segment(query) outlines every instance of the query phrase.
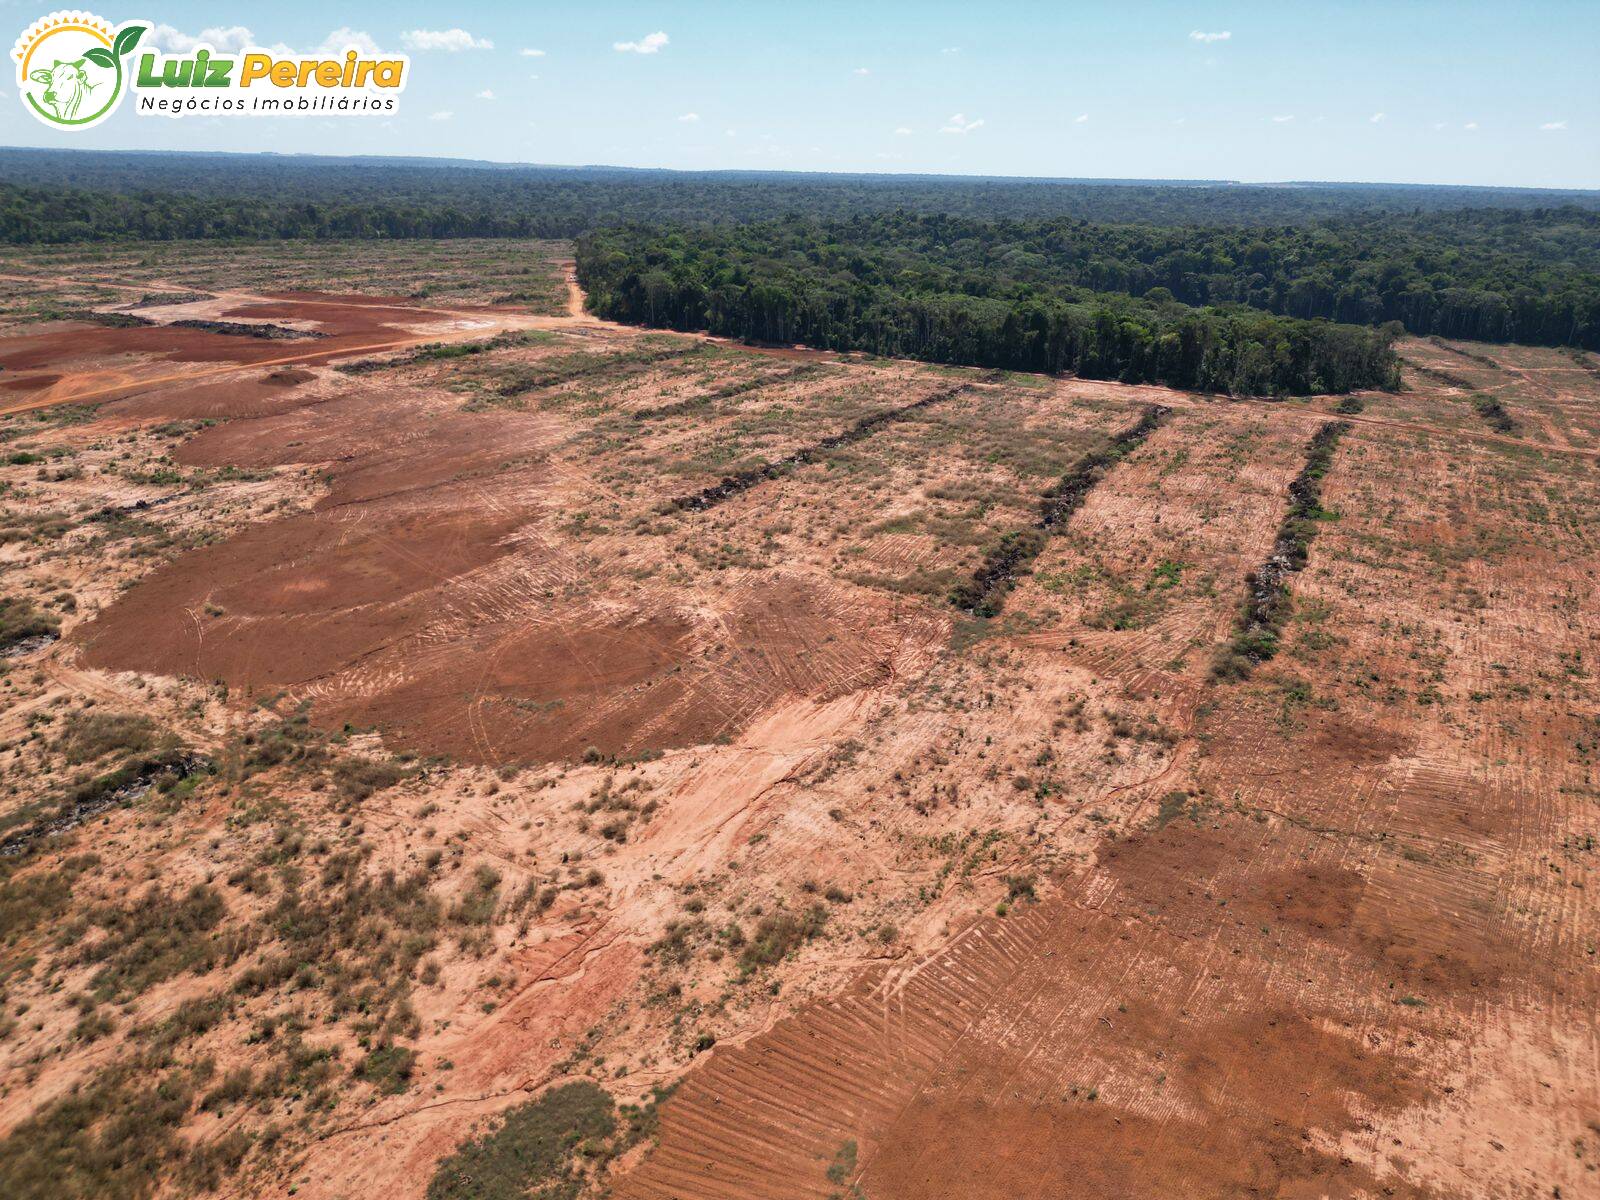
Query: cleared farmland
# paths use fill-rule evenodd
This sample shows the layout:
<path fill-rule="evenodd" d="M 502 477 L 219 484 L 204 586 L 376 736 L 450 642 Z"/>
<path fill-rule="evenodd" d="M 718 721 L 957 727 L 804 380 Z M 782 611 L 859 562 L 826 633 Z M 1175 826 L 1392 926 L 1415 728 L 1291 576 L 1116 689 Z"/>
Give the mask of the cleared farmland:
<path fill-rule="evenodd" d="M 1594 870 L 1600 713 L 1593 694 L 1599 378 L 1562 350 L 1405 341 L 1407 391 L 1273 403 L 649 334 L 584 317 L 552 247 L 543 273 L 466 288 L 480 251 L 467 244 L 418 256 L 411 296 L 361 297 L 312 251 L 223 289 L 222 264 L 14 258 L 1 346 L 6 443 L 0 837 L 0 1180 L 21 1187 L 70 1162 L 86 1196 L 144 1170 L 180 1193 L 438 1196 L 506 1160 L 617 1197 L 1581 1196 L 1600 1161 Z M 1257 620 L 1256 591 L 1269 584 L 1273 652 L 1217 670 Z M 951 603 L 1004 577 L 998 604 Z M 321 336 L 239 337 L 230 322 Z M 59 312 L 34 303 L 47 270 Z"/>

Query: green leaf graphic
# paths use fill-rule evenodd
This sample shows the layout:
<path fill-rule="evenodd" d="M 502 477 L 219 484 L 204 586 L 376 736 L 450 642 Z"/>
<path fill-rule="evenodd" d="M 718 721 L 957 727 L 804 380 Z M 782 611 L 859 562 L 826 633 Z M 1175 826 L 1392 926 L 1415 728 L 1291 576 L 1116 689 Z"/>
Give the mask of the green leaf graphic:
<path fill-rule="evenodd" d="M 115 66 L 115 62 L 110 51 L 102 47 L 94 47 L 85 52 L 84 59 L 104 68 L 111 68 Z"/>
<path fill-rule="evenodd" d="M 143 26 L 130 26 L 117 34 L 114 43 L 114 52 L 119 57 L 125 56 L 134 48 L 149 27 Z"/>

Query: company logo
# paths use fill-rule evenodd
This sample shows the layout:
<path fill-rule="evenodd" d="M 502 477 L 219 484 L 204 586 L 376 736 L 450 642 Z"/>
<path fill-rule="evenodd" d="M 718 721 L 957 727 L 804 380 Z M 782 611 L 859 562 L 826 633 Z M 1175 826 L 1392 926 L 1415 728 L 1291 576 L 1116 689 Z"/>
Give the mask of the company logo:
<path fill-rule="evenodd" d="M 236 53 L 222 53 L 203 43 L 180 55 L 169 55 L 148 46 L 133 53 L 153 23 L 143 19 L 115 26 L 89 12 L 57 11 L 35 22 L 18 40 L 12 52 L 18 64 L 18 87 L 25 106 L 43 123 L 66 130 L 88 129 L 109 117 L 127 92 L 135 93 L 135 112 L 142 116 L 229 115 L 264 116 L 393 114 L 410 69 L 408 56 L 363 57 L 361 49 L 347 46 L 339 56 L 301 55 L 251 46 Z"/>
<path fill-rule="evenodd" d="M 18 64 L 17 85 L 25 106 L 44 124 L 71 130 L 91 128 L 106 119 L 116 108 L 128 88 L 129 74 L 125 60 L 149 27 L 147 22 L 133 21 L 116 28 L 93 14 L 74 10 L 56 12 L 35 22 L 16 42 L 12 53 Z"/>

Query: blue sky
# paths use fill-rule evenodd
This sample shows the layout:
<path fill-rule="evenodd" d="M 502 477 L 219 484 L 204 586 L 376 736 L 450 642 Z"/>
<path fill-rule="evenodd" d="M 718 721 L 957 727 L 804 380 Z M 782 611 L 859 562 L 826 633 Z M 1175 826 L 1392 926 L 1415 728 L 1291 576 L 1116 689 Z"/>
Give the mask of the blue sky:
<path fill-rule="evenodd" d="M 245 27 L 259 44 L 315 49 L 336 30 L 355 30 L 378 48 L 410 52 L 414 73 L 394 119 L 152 119 L 124 109 L 99 128 L 74 136 L 47 130 L 20 110 L 12 77 L 0 83 L 0 143 L 11 145 L 429 155 L 562 164 L 1150 178 L 1303 179 L 1600 188 L 1600 93 L 1593 56 L 1600 41 L 1600 1 L 1316 3 L 915 3 L 875 0 L 786 3 L 440 3 L 358 0 L 241 4 L 84 0 L 113 23 L 141 16 L 174 30 L 168 41 Z M 51 4 L 0 3 L 18 32 Z"/>

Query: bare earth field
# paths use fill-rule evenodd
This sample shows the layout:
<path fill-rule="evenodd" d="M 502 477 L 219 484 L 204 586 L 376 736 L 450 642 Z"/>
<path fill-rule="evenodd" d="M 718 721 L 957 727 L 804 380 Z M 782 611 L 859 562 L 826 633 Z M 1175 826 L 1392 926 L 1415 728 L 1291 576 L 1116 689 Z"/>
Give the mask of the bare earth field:
<path fill-rule="evenodd" d="M 1600 603 L 1600 361 L 1551 349 L 1407 341 L 1405 392 L 1270 403 L 714 342 L 612 326 L 584 316 L 555 244 L 60 250 L 0 261 L 0 1192 L 8 1196 L 582 1196 L 645 1198 L 1572 1197 L 1600 1195 L 1600 930 L 1593 881 L 1600 824 Z M 1247 672 L 1227 669 L 1249 577 L 1271 554 L 1315 433 L 1344 420 L 1276 656 Z M 947 597 L 1040 520 L 1043 496 L 1147 416 L 984 619 Z"/>

